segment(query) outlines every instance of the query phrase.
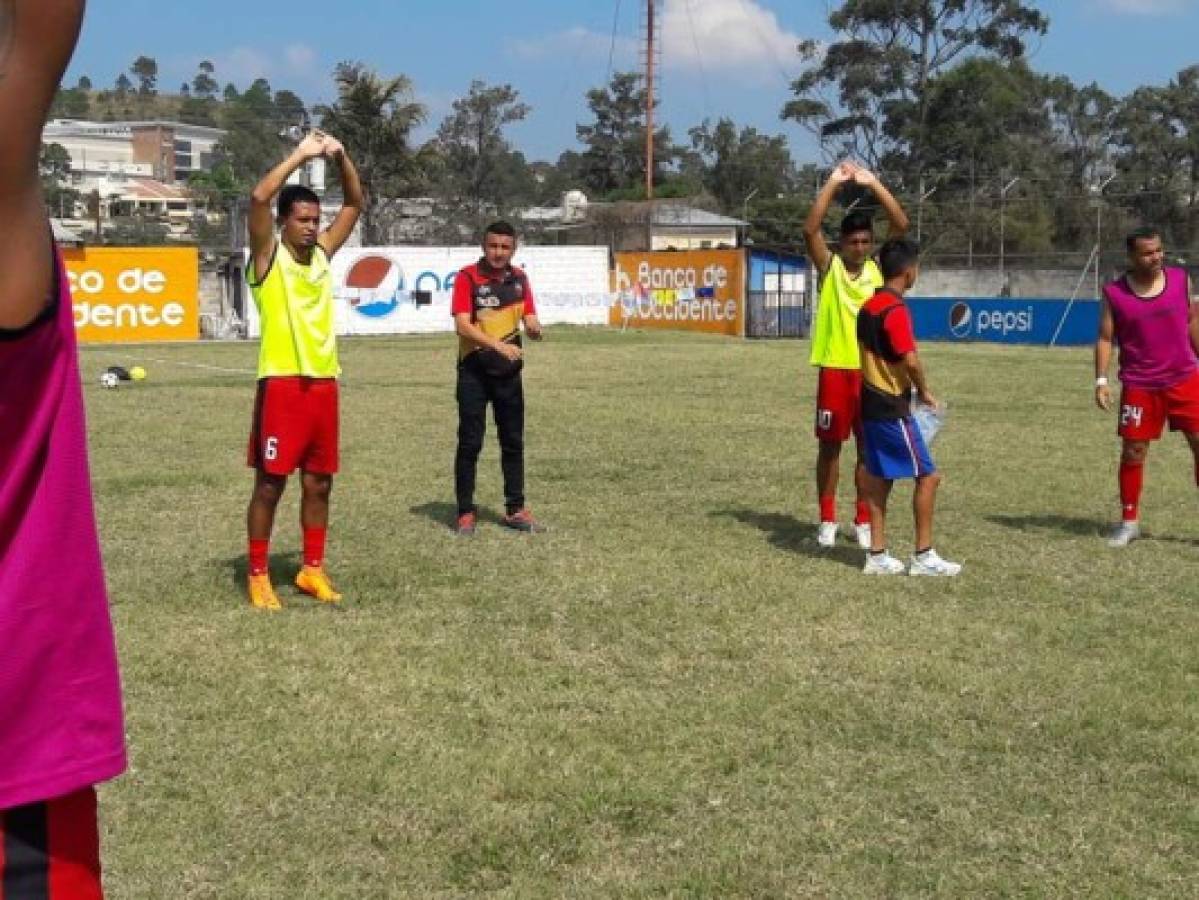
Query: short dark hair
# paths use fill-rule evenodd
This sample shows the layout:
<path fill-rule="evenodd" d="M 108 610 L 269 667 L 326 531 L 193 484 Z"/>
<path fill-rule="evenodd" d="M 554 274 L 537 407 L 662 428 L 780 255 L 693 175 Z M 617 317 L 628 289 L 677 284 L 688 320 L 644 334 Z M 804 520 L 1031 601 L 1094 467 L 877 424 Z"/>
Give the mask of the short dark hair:
<path fill-rule="evenodd" d="M 277 204 L 277 213 L 280 220 L 288 217 L 297 203 L 311 203 L 320 206 L 320 197 L 309 188 L 301 185 L 288 185 L 283 188 L 278 197 Z"/>
<path fill-rule="evenodd" d="M 873 235 L 873 222 L 871 217 L 867 213 L 859 211 L 853 211 L 846 215 L 843 219 L 840 226 L 840 234 L 841 236 L 862 231 L 870 231 Z"/>
<path fill-rule="evenodd" d="M 895 278 L 901 275 L 919 262 L 920 247 L 913 241 L 903 238 L 894 238 L 886 241 L 879 250 L 878 259 L 881 270 L 885 279 Z"/>
<path fill-rule="evenodd" d="M 484 241 L 488 235 L 494 235 L 511 237 L 515 241 L 517 238 L 517 232 L 513 225 L 506 221 L 501 220 L 494 222 L 487 226 L 484 232 Z"/>
<path fill-rule="evenodd" d="M 1126 248 L 1130 254 L 1136 251 L 1137 242 L 1141 240 L 1149 240 L 1161 237 L 1160 230 L 1152 226 L 1144 226 L 1136 229 L 1129 233 L 1126 238 Z"/>

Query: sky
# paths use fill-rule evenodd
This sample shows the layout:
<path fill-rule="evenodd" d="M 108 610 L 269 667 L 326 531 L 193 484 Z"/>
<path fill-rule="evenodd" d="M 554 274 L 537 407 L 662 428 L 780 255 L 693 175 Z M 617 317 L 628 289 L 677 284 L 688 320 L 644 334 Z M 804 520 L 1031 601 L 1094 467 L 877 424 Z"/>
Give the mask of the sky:
<path fill-rule="evenodd" d="M 256 77 L 266 77 L 275 89 L 291 89 L 311 103 L 333 99 L 332 70 L 340 60 L 360 60 L 383 75 L 406 74 L 429 111 L 429 124 L 418 137 L 427 136 L 474 79 L 512 85 L 533 109 L 527 120 L 511 128 L 508 135 L 529 159 L 554 159 L 565 149 L 578 149 L 574 125 L 588 120 L 585 93 L 604 83 L 610 72 L 636 68 L 646 0 L 291 0 L 90 0 L 82 38 L 65 83 L 87 74 L 98 88 L 108 86 L 141 54 L 158 60 L 160 89 L 173 91 L 193 76 L 201 59 L 213 61 L 218 81 L 245 87 Z M 802 39 L 830 40 L 827 17 L 834 0 L 662 0 L 661 115 L 679 140 L 699 121 L 725 116 L 768 133 L 787 135 L 798 162 L 818 160 L 818 151 L 803 129 L 778 117 L 790 96 L 789 84 L 801 67 L 795 46 Z M 1119 96 L 1142 84 L 1165 84 L 1183 67 L 1199 62 L 1199 0 L 1044 0 L 1036 4 L 1050 19 L 1050 32 L 1030 45 L 1031 63 L 1039 71 L 1070 76 L 1077 84 L 1095 82 Z"/>

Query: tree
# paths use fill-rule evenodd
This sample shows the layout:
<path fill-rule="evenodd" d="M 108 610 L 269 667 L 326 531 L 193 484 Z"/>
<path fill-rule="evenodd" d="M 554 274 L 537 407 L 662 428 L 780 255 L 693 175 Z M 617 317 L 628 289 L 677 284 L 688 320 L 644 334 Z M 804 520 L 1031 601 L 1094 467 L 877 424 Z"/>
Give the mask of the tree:
<path fill-rule="evenodd" d="M 72 168 L 72 160 L 68 151 L 59 143 L 42 144 L 39 160 L 39 168 L 46 205 L 52 215 L 63 217 L 73 217 L 75 206 L 81 196 L 79 192 L 69 187 L 69 180 Z"/>
<path fill-rule="evenodd" d="M 580 158 L 580 174 L 588 188 L 602 195 L 636 195 L 645 181 L 646 109 L 648 99 L 642 76 L 636 73 L 615 73 L 607 86 L 589 91 L 586 99 L 594 118 L 594 123 L 576 126 L 577 139 L 586 147 Z M 677 152 L 671 143 L 669 129 L 655 129 L 655 182 L 662 181 L 666 165 L 675 158 Z"/>
<path fill-rule="evenodd" d="M 839 38 L 823 50 L 814 40 L 802 43 L 799 51 L 808 68 L 792 84 L 794 98 L 784 106 L 781 116 L 813 129 L 830 155 L 850 154 L 878 167 L 889 154 L 891 163 L 900 158 L 909 172 L 920 172 L 928 160 L 926 144 L 930 116 L 930 83 L 942 72 L 967 57 L 979 55 L 1010 61 L 1023 56 L 1025 37 L 1045 33 L 1049 20 L 1031 5 L 1017 0 L 846 0 L 829 15 L 829 23 Z"/>
<path fill-rule="evenodd" d="M 93 84 L 91 80 L 88 76 L 84 75 L 79 78 L 76 86 L 79 91 L 91 91 L 93 88 Z"/>
<path fill-rule="evenodd" d="M 118 98 L 122 100 L 126 98 L 132 89 L 132 83 L 126 74 L 122 73 L 117 78 L 115 82 L 115 92 Z"/>
<path fill-rule="evenodd" d="M 747 197 L 764 200 L 792 191 L 794 184 L 794 165 L 785 136 L 766 136 L 750 126 L 738 131 L 732 120 L 723 117 L 714 126 L 707 120 L 689 132 L 692 144 L 698 154 L 698 173 L 704 188 L 716 198 L 725 214 L 742 215 Z"/>
<path fill-rule="evenodd" d="M 360 62 L 343 62 L 337 66 L 334 75 L 339 98 L 333 105 L 316 107 L 323 129 L 341 140 L 357 166 L 367 199 L 362 218 L 363 238 L 371 244 L 387 243 L 389 227 L 385 211 L 390 200 L 411 195 L 415 188 L 423 187 L 423 177 L 428 165 L 427 154 L 413 152 L 410 133 L 426 119 L 426 108 L 413 99 L 412 82 L 404 75 L 384 79 Z"/>
<path fill-rule="evenodd" d="M 290 90 L 280 90 L 274 94 L 274 104 L 280 120 L 280 125 L 302 125 L 308 120 L 306 105 L 300 97 Z"/>
<path fill-rule="evenodd" d="M 192 81 L 191 87 L 193 95 L 200 99 L 214 99 L 219 89 L 219 83 L 214 79 L 215 68 L 212 62 L 206 60 L 199 62 L 198 71 Z"/>
<path fill-rule="evenodd" d="M 1130 208 L 1140 220 L 1162 229 L 1169 246 L 1180 251 L 1199 252 L 1199 64 L 1184 69 L 1166 85 L 1140 87 L 1122 101 L 1114 118 L 1118 193 L 1128 196 Z"/>
<path fill-rule="evenodd" d="M 279 161 L 284 145 L 279 135 L 278 117 L 270 84 L 264 79 L 258 79 L 241 95 L 234 90 L 220 107 L 220 125 L 228 132 L 220 147 L 238 180 L 244 185 L 252 185 Z"/>
<path fill-rule="evenodd" d="M 476 79 L 471 84 L 467 96 L 454 101 L 451 112 L 438 129 L 435 146 L 442 164 L 441 193 L 451 205 L 468 211 L 478 218 L 486 211 L 502 214 L 511 208 L 516 197 L 527 199 L 533 192 L 530 174 L 523 155 L 516 152 L 504 135 L 504 127 L 527 118 L 531 108 L 519 100 L 519 93 L 509 85 L 490 86 Z"/>
<path fill-rule="evenodd" d="M 66 89 L 60 88 L 57 92 L 49 115 L 53 118 L 86 119 L 90 117 L 90 97 L 87 91 L 79 88 Z"/>
<path fill-rule="evenodd" d="M 158 64 L 153 58 L 143 55 L 137 58 L 130 67 L 130 73 L 136 77 L 138 82 L 138 93 L 140 97 L 145 98 L 157 95 L 156 87 L 158 74 Z"/>

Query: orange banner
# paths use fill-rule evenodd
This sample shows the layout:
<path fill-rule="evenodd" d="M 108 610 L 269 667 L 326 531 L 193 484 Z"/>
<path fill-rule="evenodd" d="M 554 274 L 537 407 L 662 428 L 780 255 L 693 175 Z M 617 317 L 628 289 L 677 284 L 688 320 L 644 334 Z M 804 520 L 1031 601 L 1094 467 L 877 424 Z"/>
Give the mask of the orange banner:
<path fill-rule="evenodd" d="M 197 248 L 90 248 L 64 249 L 63 254 L 72 293 L 75 324 L 79 341 L 89 343 L 189 341 L 199 338 L 199 269 Z"/>
<path fill-rule="evenodd" d="M 740 250 L 699 250 L 620 253 L 616 255 L 615 286 L 616 300 L 610 314 L 610 325 L 695 331 L 736 336 L 745 336 L 745 255 Z"/>

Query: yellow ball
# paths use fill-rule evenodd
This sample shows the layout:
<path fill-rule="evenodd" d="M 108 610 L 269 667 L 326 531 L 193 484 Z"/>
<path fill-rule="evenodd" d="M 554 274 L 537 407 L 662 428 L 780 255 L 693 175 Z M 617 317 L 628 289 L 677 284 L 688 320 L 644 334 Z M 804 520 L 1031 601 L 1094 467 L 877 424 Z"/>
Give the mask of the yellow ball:
<path fill-rule="evenodd" d="M 134 366 L 129 370 L 129 374 L 132 380 L 137 381 L 145 380 L 147 376 L 146 370 L 140 366 Z"/>

